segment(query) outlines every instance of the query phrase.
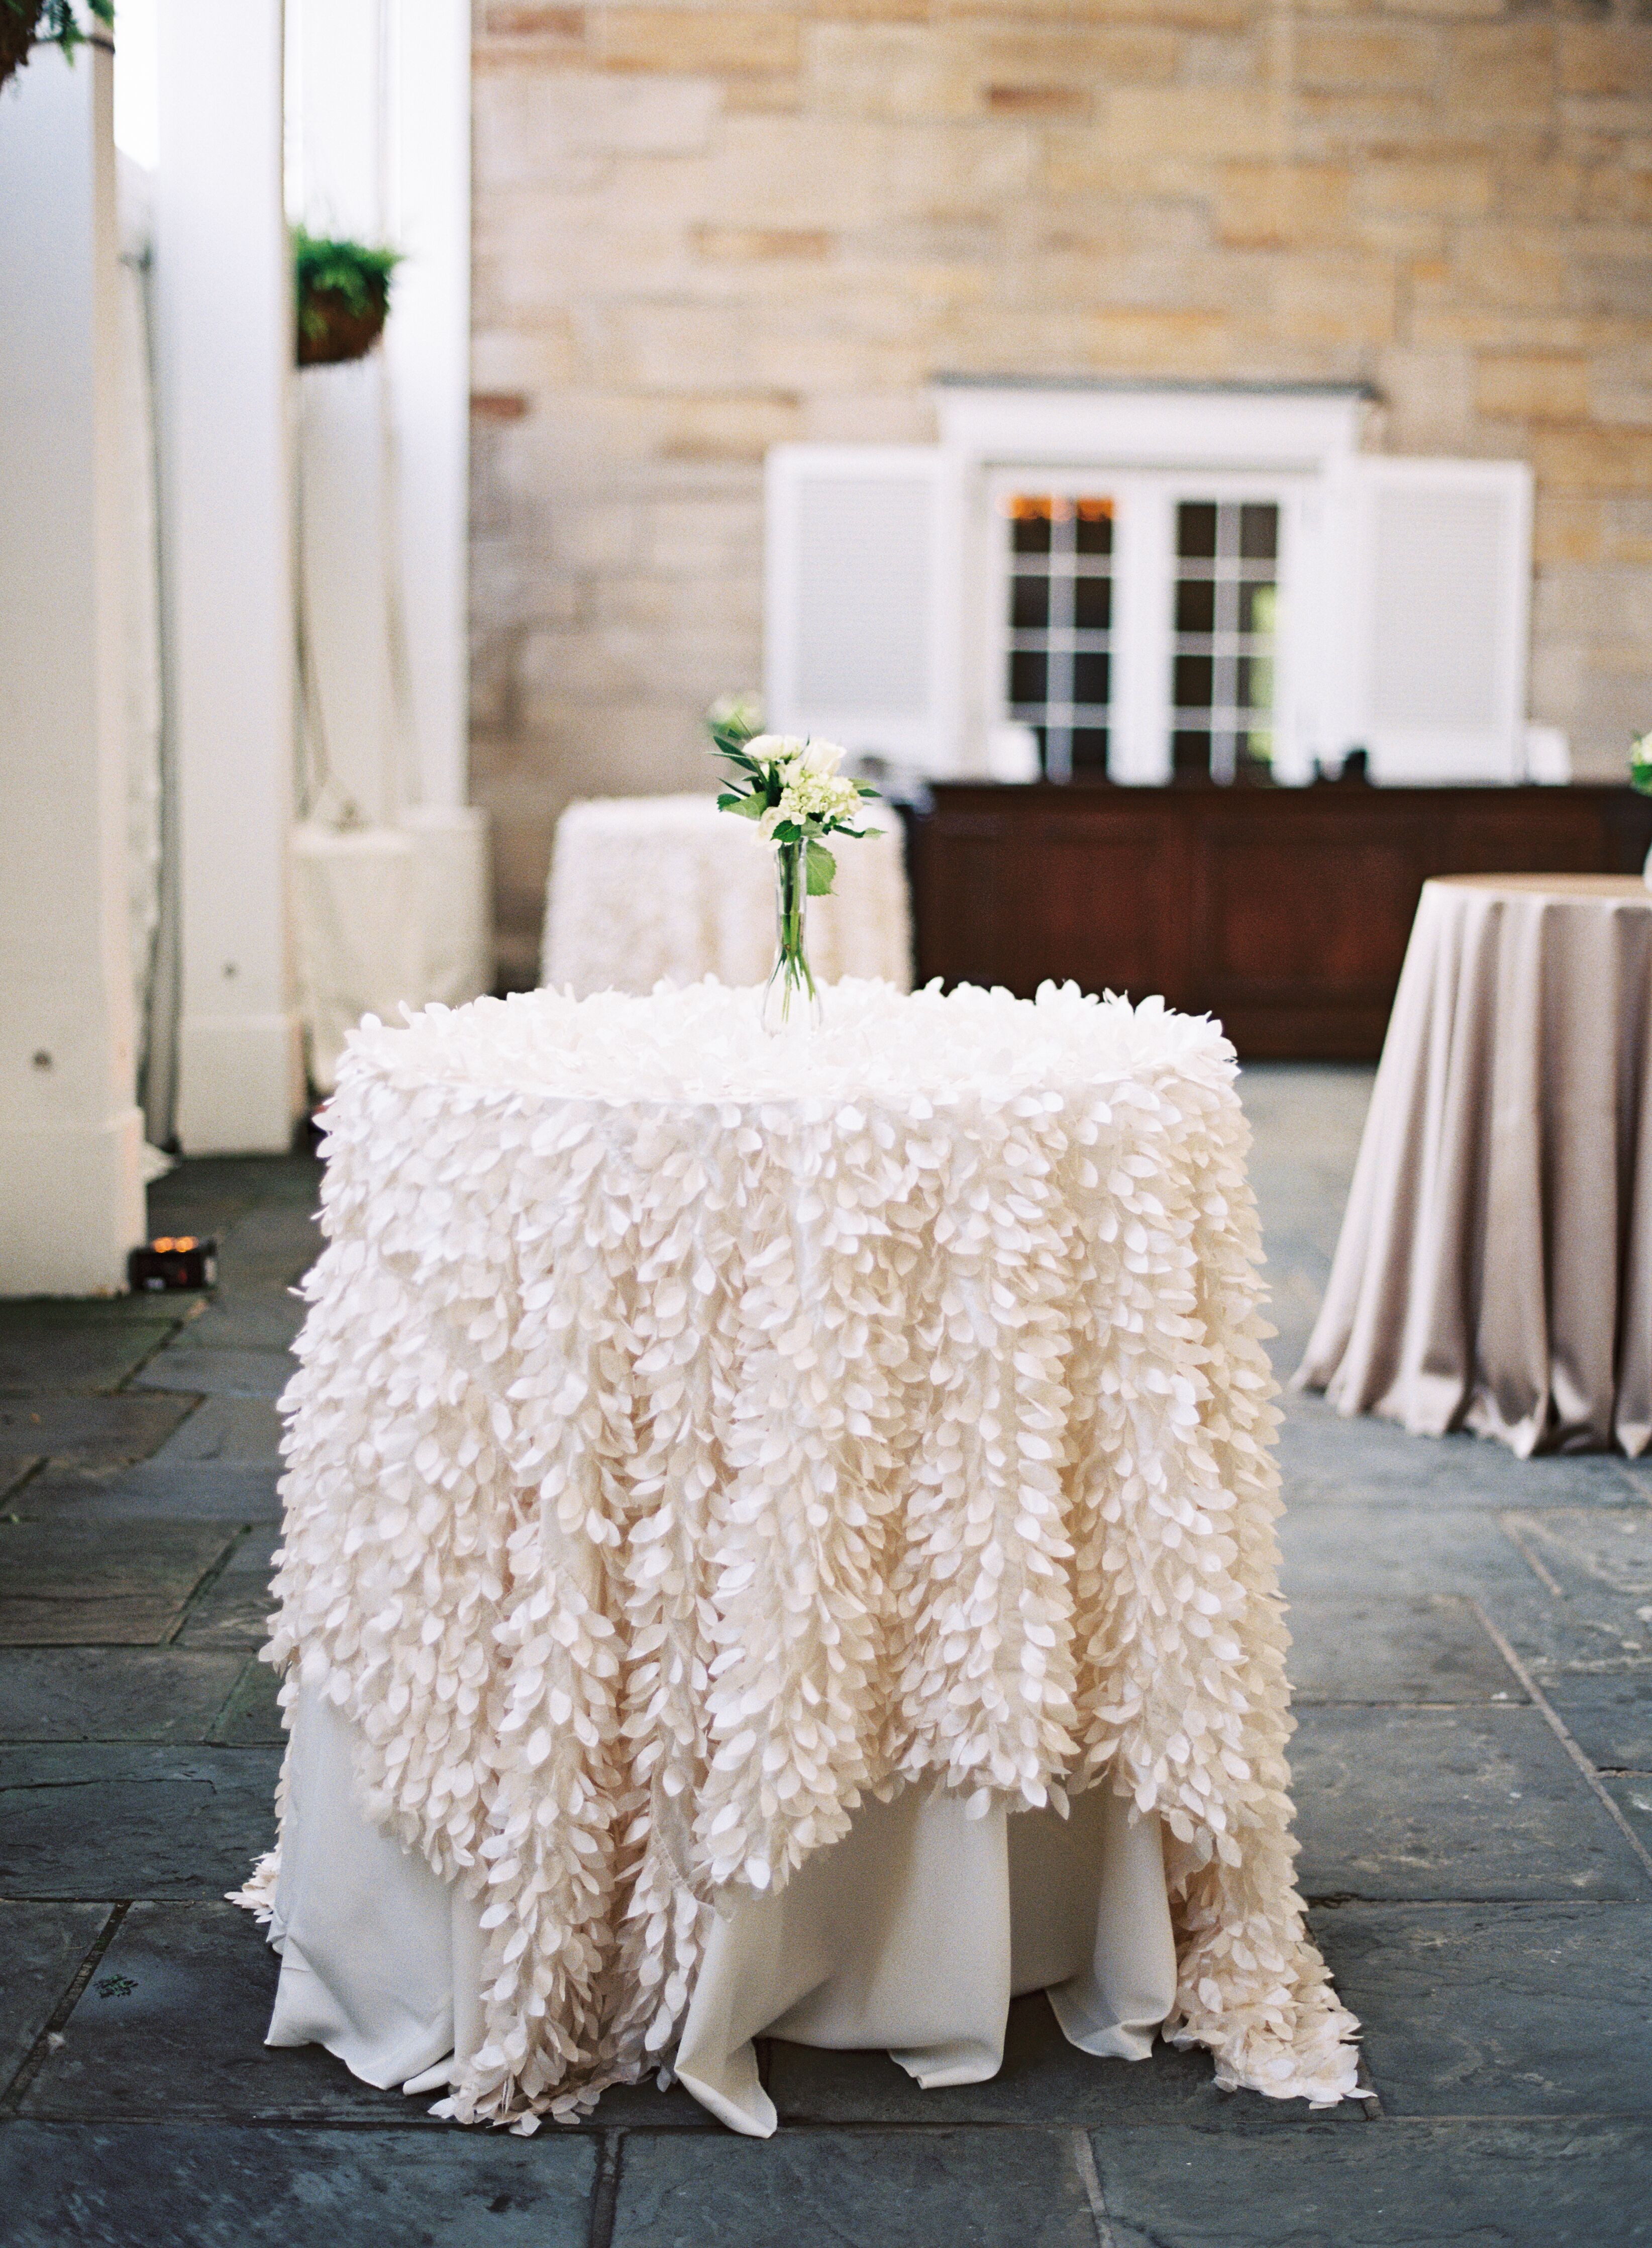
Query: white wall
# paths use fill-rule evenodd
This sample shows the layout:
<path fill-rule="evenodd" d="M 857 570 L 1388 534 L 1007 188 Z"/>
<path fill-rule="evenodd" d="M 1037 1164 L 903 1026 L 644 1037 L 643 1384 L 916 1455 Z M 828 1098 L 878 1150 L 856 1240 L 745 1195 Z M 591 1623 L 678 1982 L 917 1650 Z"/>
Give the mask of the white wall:
<path fill-rule="evenodd" d="M 117 264 L 111 67 L 106 51 L 87 48 L 72 67 L 55 49 L 38 49 L 0 106 L 0 798 L 5 805 L 5 861 L 0 903 L 0 1292 L 77 1294 L 122 1286 L 126 1251 L 142 1238 L 141 1119 L 133 1099 L 133 1036 L 127 950 L 116 300 Z"/>

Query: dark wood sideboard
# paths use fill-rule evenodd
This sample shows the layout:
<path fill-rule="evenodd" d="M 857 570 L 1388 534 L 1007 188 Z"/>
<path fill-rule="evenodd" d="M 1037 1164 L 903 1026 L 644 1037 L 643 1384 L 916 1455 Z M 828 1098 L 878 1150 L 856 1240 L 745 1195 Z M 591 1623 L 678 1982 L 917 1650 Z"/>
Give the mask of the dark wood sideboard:
<path fill-rule="evenodd" d="M 1430 875 L 1479 872 L 1639 872 L 1652 839 L 1652 802 L 1624 786 L 1389 788 L 1336 783 L 1302 789 L 966 784 L 939 784 L 908 827 L 918 978 L 1003 985 L 1028 997 L 1046 977 L 1166 999 L 1179 1009 L 1216 1015 L 1244 1057 L 1367 1059 L 1378 1055 L 1421 887 Z"/>

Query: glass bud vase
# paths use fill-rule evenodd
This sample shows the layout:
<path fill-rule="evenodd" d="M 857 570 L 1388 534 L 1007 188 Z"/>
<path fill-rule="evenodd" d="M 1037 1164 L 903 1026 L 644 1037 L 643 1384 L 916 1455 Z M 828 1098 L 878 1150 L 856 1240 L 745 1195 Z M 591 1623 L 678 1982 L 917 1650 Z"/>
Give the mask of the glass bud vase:
<path fill-rule="evenodd" d="M 763 995 L 761 1018 L 763 1030 L 772 1036 L 808 1033 L 822 1027 L 822 1004 L 807 957 L 807 844 L 801 841 L 776 843 L 776 959 Z"/>

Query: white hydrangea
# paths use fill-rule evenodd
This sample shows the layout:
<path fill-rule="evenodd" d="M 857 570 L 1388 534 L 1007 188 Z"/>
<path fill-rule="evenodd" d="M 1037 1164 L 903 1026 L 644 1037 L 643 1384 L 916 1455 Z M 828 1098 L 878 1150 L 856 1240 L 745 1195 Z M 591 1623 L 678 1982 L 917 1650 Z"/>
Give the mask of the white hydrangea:
<path fill-rule="evenodd" d="M 787 820 L 802 827 L 813 820 L 824 827 L 834 822 L 855 822 L 862 813 L 863 801 L 854 784 L 825 772 L 795 765 L 784 780 L 780 803 L 764 814 L 759 826 L 766 838 L 772 838 L 777 825 Z"/>

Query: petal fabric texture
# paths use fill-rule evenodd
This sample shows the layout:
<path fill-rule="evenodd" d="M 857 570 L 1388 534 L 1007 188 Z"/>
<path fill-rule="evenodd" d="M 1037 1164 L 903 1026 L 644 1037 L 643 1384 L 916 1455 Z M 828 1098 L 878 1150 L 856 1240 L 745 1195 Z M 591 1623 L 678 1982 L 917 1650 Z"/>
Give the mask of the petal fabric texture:
<path fill-rule="evenodd" d="M 358 1031 L 329 1111 L 323 1252 L 287 1397 L 286 1525 L 270 1659 L 349 1718 L 372 1819 L 482 1903 L 484 2033 L 448 2103 L 461 2120 L 571 2115 L 674 2053 L 720 1904 L 770 1892 L 844 1835 L 863 1798 L 947 1789 L 973 1813 L 1043 1806 L 1104 1785 L 1162 1821 L 1180 1980 L 1169 2034 L 1212 2049 L 1220 2083 L 1329 2101 L 1354 2093 L 1353 2021 L 1331 1992 L 1293 1880 L 1284 1627 L 1277 1595 L 1275 1411 L 1233 1052 L 1212 1023 L 1046 986 L 1033 1004 L 1001 993 L 839 984 L 815 1038 L 764 1038 L 757 994 L 707 983 L 642 998 L 531 993 Z M 272 1893 L 269 1860 L 246 1898 Z"/>
<path fill-rule="evenodd" d="M 1380 1066 L 1327 1295 L 1296 1383 L 1323 1391 L 1343 1415 L 1369 1412 L 1433 1436 L 1463 1427 L 1498 1439 L 1518 1454 L 1617 1449 L 1637 1457 L 1652 1443 L 1652 897 L 1640 881 L 1614 876 L 1444 878 L 1424 885 Z"/>

